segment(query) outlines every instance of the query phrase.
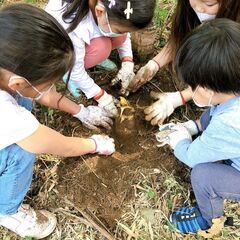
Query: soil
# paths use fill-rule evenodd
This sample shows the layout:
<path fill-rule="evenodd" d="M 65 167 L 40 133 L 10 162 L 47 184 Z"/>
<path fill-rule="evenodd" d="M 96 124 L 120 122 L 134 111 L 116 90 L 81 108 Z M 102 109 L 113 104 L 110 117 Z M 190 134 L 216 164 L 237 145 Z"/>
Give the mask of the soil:
<path fill-rule="evenodd" d="M 136 173 L 144 169 L 164 169 L 164 171 L 170 171 L 179 176 L 183 176 L 183 166 L 175 158 L 168 147 L 160 148 L 156 147 L 155 133 L 157 132 L 157 127 L 152 126 L 144 120 L 143 109 L 151 103 L 149 96 L 149 92 L 154 85 L 150 84 L 136 93 L 129 96 L 128 101 L 135 111 L 134 115 L 135 123 L 132 134 L 125 136 L 118 132 L 114 131 L 107 133 L 115 139 L 116 151 L 113 155 L 109 156 L 89 155 L 78 158 L 68 159 L 60 164 L 58 173 L 59 177 L 58 187 L 59 195 L 66 197 L 78 207 L 92 212 L 109 228 L 114 228 L 115 222 L 125 211 L 125 206 L 134 196 L 134 188 L 133 186 L 136 182 Z M 74 136 L 89 136 L 93 133 L 81 126 L 79 126 L 79 122 L 73 121 L 68 128 L 74 129 Z M 160 80 L 164 91 L 174 88 L 169 73 L 165 73 L 164 81 Z M 101 79 L 110 80 L 112 75 L 104 75 L 96 76 Z M 105 84 L 105 89 L 107 89 L 117 96 L 117 89 L 111 89 Z M 103 129 L 101 133 L 106 133 Z"/>

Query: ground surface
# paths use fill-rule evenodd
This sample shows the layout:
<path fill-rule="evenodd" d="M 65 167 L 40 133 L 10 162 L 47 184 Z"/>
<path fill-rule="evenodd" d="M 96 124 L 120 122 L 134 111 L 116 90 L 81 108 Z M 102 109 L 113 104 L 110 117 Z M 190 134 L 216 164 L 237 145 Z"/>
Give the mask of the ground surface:
<path fill-rule="evenodd" d="M 84 157 L 73 161 L 65 160 L 59 167 L 59 191 L 69 198 L 74 204 L 80 208 L 86 208 L 97 213 L 97 215 L 108 227 L 112 228 L 114 224 L 121 216 L 126 211 L 125 206 L 134 198 L 134 190 L 133 186 L 136 180 L 135 176 L 139 169 L 156 169 L 171 171 L 173 168 L 178 176 L 183 175 L 183 169 L 179 163 L 175 160 L 171 152 L 167 149 L 160 149 L 156 147 L 155 133 L 157 128 L 153 127 L 144 120 L 143 108 L 150 104 L 149 94 L 145 88 L 129 98 L 129 101 L 136 111 L 135 116 L 136 125 L 132 133 L 127 135 L 115 133 L 114 128 L 109 134 L 115 138 L 116 146 L 116 151 L 113 155 L 108 157 L 96 155 Z M 79 127 L 75 132 L 74 136 L 82 136 L 86 129 Z"/>

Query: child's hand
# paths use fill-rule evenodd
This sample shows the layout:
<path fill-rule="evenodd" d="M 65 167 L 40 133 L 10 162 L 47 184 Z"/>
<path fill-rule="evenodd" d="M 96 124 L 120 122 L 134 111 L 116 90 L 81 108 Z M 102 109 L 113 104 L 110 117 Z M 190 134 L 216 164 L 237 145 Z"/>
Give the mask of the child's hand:
<path fill-rule="evenodd" d="M 131 82 L 129 86 L 129 90 L 133 92 L 135 92 L 143 85 L 152 79 L 158 71 L 159 70 L 159 66 L 158 65 L 155 61 L 151 60 L 150 60 L 146 65 L 141 68 L 140 69 L 135 76 Z"/>
<path fill-rule="evenodd" d="M 112 95 L 108 94 L 105 90 L 104 93 L 97 101 L 98 102 L 98 106 L 107 112 L 109 117 L 116 117 L 118 115 L 118 111 L 116 106 L 115 105 L 114 99 Z"/>
<path fill-rule="evenodd" d="M 79 113 L 73 116 L 79 119 L 83 124 L 85 126 L 90 129 L 95 130 L 98 128 L 95 126 L 101 126 L 107 129 L 111 129 L 112 124 L 113 124 L 112 120 L 108 117 L 108 113 L 104 110 L 101 108 L 97 106 L 91 106 L 85 107 L 81 104 L 80 103 L 81 108 Z"/>
<path fill-rule="evenodd" d="M 122 66 L 117 75 L 112 81 L 112 85 L 114 85 L 121 81 L 122 89 L 121 87 L 120 94 L 127 96 L 129 93 L 129 91 L 127 90 L 130 83 L 134 77 L 135 76 L 134 71 L 134 63 L 132 62 L 122 62 Z"/>
<path fill-rule="evenodd" d="M 151 92 L 150 95 L 153 98 L 158 100 L 150 106 L 145 109 L 144 112 L 146 115 L 145 119 L 149 122 L 150 120 L 152 125 L 161 125 L 165 119 L 171 115 L 174 111 L 176 107 L 183 105 L 182 99 L 180 94 L 179 92 L 167 93 L 161 93 Z"/>
<path fill-rule="evenodd" d="M 114 151 L 115 153 L 115 148 L 114 139 L 109 137 L 110 136 L 102 135 L 94 135 L 89 138 L 93 140 L 94 140 L 95 144 L 96 144 L 96 148 L 94 152 L 92 153 L 97 153 L 103 155 L 111 155 Z"/>
<path fill-rule="evenodd" d="M 199 127 L 196 121 L 192 120 L 189 120 L 189 121 L 181 123 L 178 123 L 178 124 L 183 126 L 187 129 L 191 136 L 197 135 L 200 131 Z"/>
<path fill-rule="evenodd" d="M 165 145 L 166 144 L 170 145 L 170 146 L 173 150 L 179 142 L 185 139 L 193 140 L 192 139 L 191 135 L 189 132 L 184 126 L 180 124 L 176 124 L 170 123 L 171 124 L 166 124 L 159 127 L 159 131 L 156 135 L 156 138 L 159 143 L 161 144 L 157 145 L 160 147 Z"/>

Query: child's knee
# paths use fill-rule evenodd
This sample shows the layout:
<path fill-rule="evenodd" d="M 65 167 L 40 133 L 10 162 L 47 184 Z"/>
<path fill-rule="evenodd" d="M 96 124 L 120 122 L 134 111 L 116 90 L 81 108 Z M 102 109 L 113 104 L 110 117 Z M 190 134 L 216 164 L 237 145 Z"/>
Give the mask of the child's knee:
<path fill-rule="evenodd" d="M 17 145 L 15 144 L 13 144 L 3 150 L 2 149 L 1 156 L 4 156 L 4 162 L 6 162 L 6 168 L 10 171 L 17 168 L 19 170 L 23 168 L 23 169 L 32 168 L 33 164 L 34 164 L 36 155 L 32 153 L 26 151 Z"/>
<path fill-rule="evenodd" d="M 123 36 L 112 38 L 111 39 L 112 45 L 112 49 L 118 48 L 119 47 L 126 41 L 127 35 L 123 35 Z"/>
<path fill-rule="evenodd" d="M 211 168 L 213 164 L 211 163 L 202 163 L 204 164 L 199 164 L 194 167 L 191 172 L 191 182 L 193 186 L 198 185 L 205 185 L 208 181 L 209 183 L 209 178 L 211 174 L 209 173 Z"/>
<path fill-rule="evenodd" d="M 108 58 L 112 50 L 112 44 L 110 39 L 106 37 L 100 37 L 91 40 L 90 45 L 87 45 L 86 48 L 86 52 L 85 56 L 84 63 L 86 69 L 90 68 L 96 65 L 104 60 Z"/>

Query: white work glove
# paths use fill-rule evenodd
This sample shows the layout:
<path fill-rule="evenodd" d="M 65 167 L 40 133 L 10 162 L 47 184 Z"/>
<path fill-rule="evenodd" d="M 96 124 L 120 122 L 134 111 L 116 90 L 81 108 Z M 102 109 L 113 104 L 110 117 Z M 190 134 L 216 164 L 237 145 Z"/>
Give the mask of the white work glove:
<path fill-rule="evenodd" d="M 176 123 L 183 126 L 188 130 L 188 131 L 191 136 L 197 135 L 200 131 L 198 126 L 196 122 L 197 121 L 190 120 L 189 121 L 182 123 Z"/>
<path fill-rule="evenodd" d="M 112 85 L 114 85 L 118 83 L 120 80 L 122 86 L 120 92 L 121 95 L 123 95 L 127 96 L 129 93 L 129 91 L 127 90 L 130 83 L 134 77 L 135 76 L 134 71 L 134 63 L 132 62 L 122 62 L 121 68 L 118 73 L 116 77 L 112 80 Z"/>
<path fill-rule="evenodd" d="M 192 136 L 184 126 L 180 124 L 176 124 L 170 123 L 171 124 L 166 124 L 159 127 L 159 131 L 156 135 L 156 138 L 159 143 L 158 146 L 159 147 L 163 146 L 167 144 L 173 149 L 175 149 L 176 145 L 181 141 L 185 139 L 188 139 L 192 141 Z"/>
<path fill-rule="evenodd" d="M 91 139 L 95 142 L 96 148 L 92 153 L 97 153 L 103 155 L 111 155 L 114 151 L 115 153 L 115 148 L 114 139 L 109 137 L 110 136 L 104 135 L 94 135 L 89 138 Z"/>
<path fill-rule="evenodd" d="M 152 125 L 161 125 L 165 119 L 171 115 L 177 107 L 183 105 L 182 96 L 181 98 L 180 92 L 166 93 L 161 93 L 151 92 L 150 95 L 153 98 L 158 100 L 150 106 L 145 109 L 144 112 L 146 115 L 145 119 L 149 122 L 150 120 Z"/>
<path fill-rule="evenodd" d="M 135 92 L 143 85 L 147 82 L 151 80 L 159 70 L 159 66 L 155 61 L 151 60 L 146 64 L 146 65 L 141 68 L 140 69 L 135 76 L 129 85 L 129 90 L 133 92 Z"/>
<path fill-rule="evenodd" d="M 97 106 L 92 106 L 84 107 L 81 103 L 80 106 L 81 108 L 78 114 L 72 115 L 77 118 L 81 121 L 83 125 L 90 129 L 94 130 L 99 129 L 95 126 L 101 126 L 105 128 L 110 130 L 112 125 L 113 125 L 113 121 L 108 117 L 108 113 L 103 109 Z"/>
<path fill-rule="evenodd" d="M 118 115 L 118 111 L 116 106 L 115 105 L 114 99 L 112 95 L 108 94 L 105 90 L 103 95 L 104 96 L 102 96 L 97 100 L 98 104 L 99 107 L 103 109 L 107 112 L 109 117 L 116 117 Z"/>

